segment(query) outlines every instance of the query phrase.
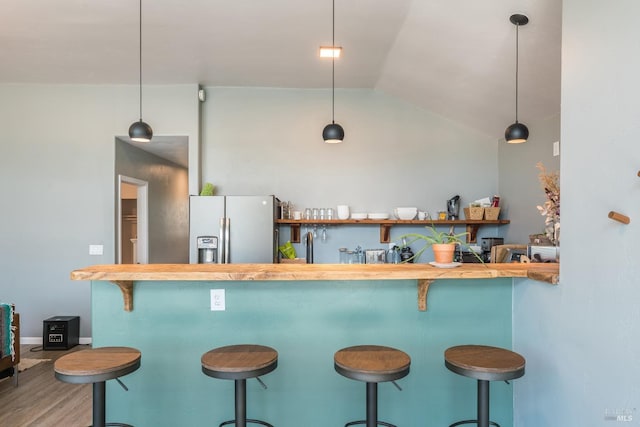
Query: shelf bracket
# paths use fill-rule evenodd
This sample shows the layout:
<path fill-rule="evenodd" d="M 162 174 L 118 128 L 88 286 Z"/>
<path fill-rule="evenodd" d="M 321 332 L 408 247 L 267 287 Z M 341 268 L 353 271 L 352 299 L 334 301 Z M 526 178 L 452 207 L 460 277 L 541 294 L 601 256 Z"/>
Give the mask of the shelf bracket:
<path fill-rule="evenodd" d="M 418 279 L 417 283 L 418 287 L 418 311 L 427 311 L 427 296 L 430 285 L 434 282 L 434 280 L 424 279 Z"/>
<path fill-rule="evenodd" d="M 390 243 L 391 239 L 390 238 L 391 227 L 391 224 L 380 224 L 380 243 Z"/>
<path fill-rule="evenodd" d="M 466 228 L 467 234 L 467 243 L 476 243 L 477 241 L 477 236 L 478 230 L 480 226 L 479 224 L 467 224 Z"/>
<path fill-rule="evenodd" d="M 133 310 L 133 287 L 134 281 L 129 281 L 123 280 L 121 281 L 112 281 L 113 284 L 117 285 L 120 289 L 123 295 L 124 305 L 124 310 L 129 312 Z"/>
<path fill-rule="evenodd" d="M 290 242 L 293 243 L 300 243 L 300 224 L 290 224 Z"/>

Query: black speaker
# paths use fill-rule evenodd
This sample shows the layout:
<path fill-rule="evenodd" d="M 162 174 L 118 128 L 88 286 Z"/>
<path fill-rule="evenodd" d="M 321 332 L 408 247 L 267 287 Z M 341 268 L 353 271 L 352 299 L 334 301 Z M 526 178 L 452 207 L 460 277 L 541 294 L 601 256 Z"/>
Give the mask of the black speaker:
<path fill-rule="evenodd" d="M 80 320 L 79 316 L 54 316 L 43 321 L 43 350 L 67 350 L 79 344 L 79 331 Z"/>

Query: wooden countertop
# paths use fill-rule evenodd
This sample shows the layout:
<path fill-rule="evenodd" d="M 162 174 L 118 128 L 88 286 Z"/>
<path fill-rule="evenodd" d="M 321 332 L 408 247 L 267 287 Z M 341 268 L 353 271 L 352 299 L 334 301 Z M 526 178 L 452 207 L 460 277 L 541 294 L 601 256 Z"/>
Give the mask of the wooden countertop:
<path fill-rule="evenodd" d="M 193 264 L 136 264 L 96 265 L 72 271 L 71 280 L 109 281 L 119 286 L 123 294 L 126 311 L 133 310 L 133 284 L 137 281 L 307 281 L 330 280 L 401 280 L 412 279 L 418 281 L 418 305 L 420 310 L 426 310 L 426 298 L 429 286 L 434 280 L 445 279 L 483 279 L 515 277 L 520 278 L 528 278 L 553 284 L 558 284 L 559 263 L 528 263 L 482 264 L 466 263 L 458 267 L 449 269 L 437 268 L 428 264 Z"/>
<path fill-rule="evenodd" d="M 482 264 L 466 263 L 456 268 L 446 269 L 434 267 L 428 264 L 138 264 L 96 265 L 76 270 L 71 273 L 71 280 L 142 281 L 244 281 L 258 280 L 262 281 L 325 280 L 364 280 L 439 279 L 466 279 L 512 277 L 526 277 L 554 284 L 558 282 L 559 264 L 549 263 L 539 263 L 521 264 L 517 263 L 497 264 Z"/>

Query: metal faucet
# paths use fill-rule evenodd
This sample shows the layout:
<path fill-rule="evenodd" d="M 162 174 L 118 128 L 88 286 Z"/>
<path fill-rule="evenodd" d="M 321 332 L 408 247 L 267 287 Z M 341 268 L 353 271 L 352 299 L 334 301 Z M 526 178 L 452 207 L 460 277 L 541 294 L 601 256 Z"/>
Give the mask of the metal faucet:
<path fill-rule="evenodd" d="M 313 247 L 313 233 L 309 231 L 306 235 L 306 263 L 309 264 L 313 264 L 314 262 Z"/>

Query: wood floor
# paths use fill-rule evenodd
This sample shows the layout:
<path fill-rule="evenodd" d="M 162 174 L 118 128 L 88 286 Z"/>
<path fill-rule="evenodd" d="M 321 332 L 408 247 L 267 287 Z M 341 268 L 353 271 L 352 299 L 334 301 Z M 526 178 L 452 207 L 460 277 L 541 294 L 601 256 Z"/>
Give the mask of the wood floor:
<path fill-rule="evenodd" d="M 88 348 L 88 345 L 78 345 L 67 351 L 46 351 L 30 352 L 32 348 L 39 347 L 34 345 L 21 345 L 21 359 L 29 358 L 36 359 L 52 359 L 27 369 L 19 374 L 19 386 L 15 388 L 12 378 L 0 381 L 0 426 L 5 427 L 84 427 L 92 424 L 92 388 L 91 384 L 72 384 L 62 383 L 54 378 L 53 362 L 58 358 L 70 352 Z"/>

